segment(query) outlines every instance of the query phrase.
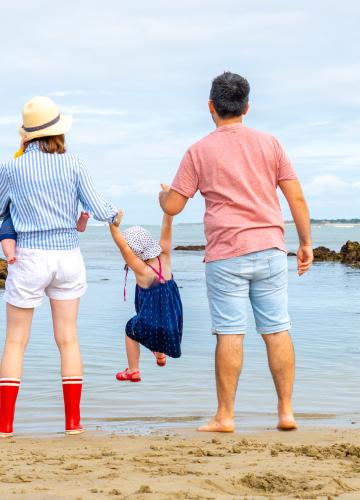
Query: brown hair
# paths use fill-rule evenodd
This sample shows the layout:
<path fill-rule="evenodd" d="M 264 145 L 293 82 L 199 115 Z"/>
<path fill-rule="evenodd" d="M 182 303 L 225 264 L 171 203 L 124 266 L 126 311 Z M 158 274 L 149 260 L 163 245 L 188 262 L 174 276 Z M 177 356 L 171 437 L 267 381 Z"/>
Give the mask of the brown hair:
<path fill-rule="evenodd" d="M 60 135 L 51 136 L 36 138 L 24 144 L 24 150 L 26 150 L 27 145 L 33 142 L 40 142 L 40 148 L 42 152 L 47 153 L 53 154 L 55 153 L 62 154 L 66 152 L 65 142 L 65 138 L 64 133 Z"/>

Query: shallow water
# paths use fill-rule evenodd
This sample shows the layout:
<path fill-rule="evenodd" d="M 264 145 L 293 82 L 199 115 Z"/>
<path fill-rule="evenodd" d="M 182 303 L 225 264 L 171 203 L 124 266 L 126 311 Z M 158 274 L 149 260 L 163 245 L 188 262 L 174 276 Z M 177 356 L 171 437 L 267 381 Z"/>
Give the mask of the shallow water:
<path fill-rule="evenodd" d="M 183 355 L 179 360 L 169 360 L 167 368 L 157 368 L 152 354 L 143 349 L 141 365 L 143 381 L 139 384 L 121 383 L 115 381 L 115 372 L 126 367 L 123 333 L 126 321 L 133 313 L 133 276 L 129 278 L 128 301 L 123 303 L 123 263 L 104 226 L 89 228 L 80 241 L 87 266 L 89 289 L 82 301 L 79 322 L 79 332 L 84 362 L 83 420 L 86 427 L 127 432 L 149 432 L 158 429 L 195 426 L 213 412 L 216 403 L 213 370 L 214 339 L 211 334 L 201 252 L 173 252 L 173 270 L 181 291 L 185 316 Z M 360 383 L 360 293 L 360 270 L 336 263 L 315 264 L 310 273 L 301 278 L 296 275 L 296 259 L 289 257 L 289 282 L 290 308 L 293 324 L 292 334 L 297 356 L 297 371 L 294 400 L 301 425 L 360 425 L 359 391 Z M 63 429 L 62 397 L 58 355 L 53 339 L 48 304 L 36 310 L 31 341 L 27 351 L 16 417 L 16 432 L 57 432 Z M 270 427 L 276 423 L 275 407 L 276 399 L 268 369 L 263 341 L 256 333 L 250 313 L 249 329 L 245 341 L 244 366 L 237 397 L 237 420 L 244 430 Z M 360 227 L 353 225 L 313 226 L 314 244 L 327 246 L 338 250 L 347 239 L 360 240 Z M 203 240 L 202 225 L 180 225 L 174 227 L 174 244 L 201 244 Z M 296 235 L 293 225 L 287 225 L 288 250 L 296 250 Z M 4 303 L 1 304 L 1 343 L 4 336 Z M 159 227 L 152 227 L 153 232 L 158 234 Z"/>

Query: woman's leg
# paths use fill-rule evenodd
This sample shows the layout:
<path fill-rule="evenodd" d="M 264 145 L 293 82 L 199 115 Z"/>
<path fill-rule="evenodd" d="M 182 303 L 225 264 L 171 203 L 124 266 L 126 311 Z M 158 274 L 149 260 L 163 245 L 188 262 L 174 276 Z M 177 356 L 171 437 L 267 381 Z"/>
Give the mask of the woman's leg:
<path fill-rule="evenodd" d="M 131 373 L 139 371 L 140 350 L 140 346 L 138 342 L 128 337 L 128 335 L 125 335 L 125 337 L 126 351 L 128 360 L 129 372 Z"/>
<path fill-rule="evenodd" d="M 61 373 L 63 377 L 70 376 L 82 376 L 82 363 L 80 349 L 77 336 L 77 319 L 80 299 L 66 300 L 58 300 L 50 299 L 52 314 L 55 340 L 59 350 L 61 359 Z"/>
<path fill-rule="evenodd" d="M 50 299 L 53 321 L 55 340 L 59 349 L 61 360 L 61 367 L 63 390 L 65 414 L 65 431 L 69 434 L 76 434 L 83 431 L 80 422 L 80 405 L 82 386 L 82 363 L 80 349 L 77 337 L 77 318 L 80 299 L 66 300 L 60 300 Z"/>
<path fill-rule="evenodd" d="M 7 318 L 6 338 L 1 362 L 0 373 L 0 378 L 21 378 L 24 352 L 29 339 L 34 308 L 19 308 L 9 304 L 6 307 Z"/>
<path fill-rule="evenodd" d="M 30 333 L 33 314 L 33 309 L 18 308 L 7 303 L 7 324 L 6 337 L 0 369 L 0 436 L 11 436 L 13 431 L 13 422 L 14 418 L 16 401 L 19 389 L 22 371 L 24 351 L 28 341 Z"/>

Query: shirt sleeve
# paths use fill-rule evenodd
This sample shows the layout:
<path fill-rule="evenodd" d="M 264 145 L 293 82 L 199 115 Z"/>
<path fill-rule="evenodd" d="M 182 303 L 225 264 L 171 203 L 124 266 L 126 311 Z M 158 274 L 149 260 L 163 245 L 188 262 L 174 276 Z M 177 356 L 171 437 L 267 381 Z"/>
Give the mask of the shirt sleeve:
<path fill-rule="evenodd" d="M 297 175 L 295 170 L 292 165 L 291 162 L 283 148 L 276 139 L 275 143 L 276 151 L 277 164 L 278 182 L 282 181 L 289 180 L 297 179 Z"/>
<path fill-rule="evenodd" d="M 111 223 L 117 218 L 118 210 L 106 201 L 96 190 L 91 180 L 85 167 L 80 161 L 78 191 L 78 197 L 84 209 L 85 210 L 91 213 L 96 220 Z"/>
<path fill-rule="evenodd" d="M 191 156 L 190 150 L 188 150 L 184 156 L 181 162 L 178 170 L 171 186 L 172 189 L 177 192 L 188 198 L 192 198 L 196 193 L 199 188 L 199 180 L 197 172 L 195 168 L 193 160 Z"/>
<path fill-rule="evenodd" d="M 0 168 L 0 217 L 3 218 L 5 214 L 6 215 L 8 207 L 10 201 L 9 190 L 9 181 L 6 169 L 4 165 L 1 165 Z"/>

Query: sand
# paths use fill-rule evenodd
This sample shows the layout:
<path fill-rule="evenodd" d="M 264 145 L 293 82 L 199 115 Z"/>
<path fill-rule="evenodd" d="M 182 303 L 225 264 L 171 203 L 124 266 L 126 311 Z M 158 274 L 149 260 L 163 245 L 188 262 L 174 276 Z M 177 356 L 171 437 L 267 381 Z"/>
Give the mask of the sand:
<path fill-rule="evenodd" d="M 203 434 L 187 431 L 175 435 L 127 436 L 98 433 L 85 433 L 79 436 L 55 437 L 16 437 L 0 441 L 0 499 L 93 499 L 108 498 L 153 500 L 158 499 L 262 499 L 266 498 L 285 499 L 360 499 L 360 429 L 311 429 L 287 433 L 274 431 L 245 435 L 240 433 L 223 435 Z"/>

